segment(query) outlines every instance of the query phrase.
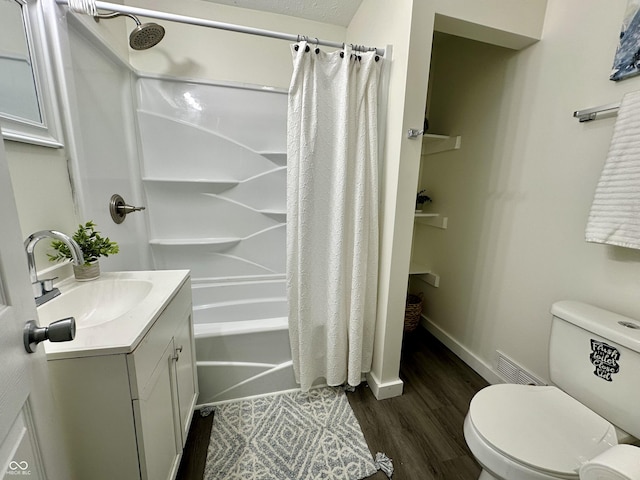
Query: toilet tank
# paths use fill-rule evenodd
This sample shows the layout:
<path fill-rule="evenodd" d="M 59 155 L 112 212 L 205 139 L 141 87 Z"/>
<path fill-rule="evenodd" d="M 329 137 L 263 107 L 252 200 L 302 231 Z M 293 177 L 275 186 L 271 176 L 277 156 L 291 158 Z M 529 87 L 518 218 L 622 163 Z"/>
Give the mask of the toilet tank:
<path fill-rule="evenodd" d="M 572 301 L 561 301 L 553 304 L 551 311 L 553 317 L 549 348 L 550 378 L 555 385 L 618 427 L 640 439 L 640 321 L 628 318 L 584 303 Z"/>

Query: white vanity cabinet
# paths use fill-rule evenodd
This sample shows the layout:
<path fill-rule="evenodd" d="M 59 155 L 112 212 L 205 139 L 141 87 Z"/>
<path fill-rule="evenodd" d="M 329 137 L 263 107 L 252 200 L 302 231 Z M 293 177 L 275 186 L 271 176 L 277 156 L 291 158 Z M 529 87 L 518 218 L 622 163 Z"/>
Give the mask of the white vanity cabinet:
<path fill-rule="evenodd" d="M 177 287 L 175 293 L 145 329 L 141 338 L 133 345 L 119 353 L 111 349 L 93 352 L 87 351 L 73 357 L 49 359 L 48 363 L 55 397 L 69 447 L 74 478 L 78 480 L 167 480 L 175 478 L 181 457 L 197 396 L 197 383 L 192 318 L 191 286 L 187 275 Z M 79 329 L 77 335 L 90 335 L 91 331 Z"/>

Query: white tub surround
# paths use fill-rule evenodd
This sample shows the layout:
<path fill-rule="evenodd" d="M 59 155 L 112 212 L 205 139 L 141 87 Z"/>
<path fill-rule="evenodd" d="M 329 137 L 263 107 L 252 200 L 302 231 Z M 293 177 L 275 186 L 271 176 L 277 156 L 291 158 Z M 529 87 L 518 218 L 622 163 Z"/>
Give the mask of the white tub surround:
<path fill-rule="evenodd" d="M 286 175 L 286 93 L 265 87 L 222 84 L 142 76 L 137 79 L 137 120 L 140 132 L 142 163 L 142 181 L 147 201 L 149 243 L 155 268 L 189 268 L 193 281 L 193 297 L 200 403 L 205 404 L 288 390 L 298 387 L 293 376 L 287 326 L 287 307 L 285 285 Z"/>
<path fill-rule="evenodd" d="M 142 150 L 143 187 L 146 193 L 150 243 L 155 268 L 190 268 L 193 280 L 214 278 L 231 280 L 238 277 L 285 274 L 286 175 L 285 131 L 286 125 L 286 95 L 271 90 L 142 77 L 137 80 L 138 120 Z"/>
<path fill-rule="evenodd" d="M 74 128 L 69 133 L 75 194 L 81 215 L 93 219 L 109 230 L 121 246 L 121 253 L 105 262 L 103 270 L 189 269 L 194 285 L 204 281 L 217 285 L 216 289 L 206 289 L 206 294 L 231 293 L 235 283 L 246 283 L 249 287 L 240 289 L 244 304 L 236 309 L 230 302 L 235 298 L 206 297 L 193 290 L 196 321 L 214 322 L 247 319 L 248 309 L 254 309 L 249 316 L 258 322 L 255 312 L 262 311 L 263 318 L 282 318 L 280 300 L 263 299 L 271 290 L 273 281 L 283 282 L 285 273 L 286 177 L 286 91 L 265 87 L 153 76 L 135 71 L 105 44 L 103 37 L 96 36 L 94 21 L 79 21 L 75 16 L 66 16 L 55 23 L 56 35 L 61 37 L 59 76 L 68 101 L 66 122 Z M 146 210 L 115 226 L 104 206 L 113 193 L 120 193 L 130 204 L 146 206 Z M 228 388 L 203 381 L 214 390 L 202 396 L 209 399 Z M 290 360 L 288 342 L 280 342 L 277 348 Z M 95 96 L 95 87 L 107 94 Z M 100 113 L 100 122 L 95 122 L 96 111 Z M 122 351 L 132 348 L 122 342 Z M 269 365 L 271 359 L 257 362 Z M 105 129 L 115 134 L 104 136 Z M 228 363 L 229 359 L 215 358 Z"/>
<path fill-rule="evenodd" d="M 252 397 L 286 391 L 298 388 L 293 372 L 290 350 L 287 318 L 283 317 L 256 321 L 202 325 L 195 326 L 199 389 L 202 393 L 199 399 L 199 404 L 214 404 L 231 400 Z"/>
<path fill-rule="evenodd" d="M 198 378 L 200 391 L 199 404 L 212 404 L 238 399 L 285 391 L 298 388 L 293 371 L 289 338 L 284 278 L 267 280 L 259 279 L 218 283 L 204 282 L 195 282 L 193 286 L 194 301 L 201 304 L 194 308 L 194 328 L 196 343 Z"/>

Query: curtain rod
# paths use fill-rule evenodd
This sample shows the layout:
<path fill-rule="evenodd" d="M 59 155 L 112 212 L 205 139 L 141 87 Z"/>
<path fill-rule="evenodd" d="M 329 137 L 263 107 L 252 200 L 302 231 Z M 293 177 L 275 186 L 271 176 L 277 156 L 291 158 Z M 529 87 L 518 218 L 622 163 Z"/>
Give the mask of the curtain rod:
<path fill-rule="evenodd" d="M 343 48 L 344 44 L 342 43 L 316 39 L 316 37 L 310 37 L 267 30 L 244 26 L 220 22 L 199 18 L 152 10 L 100 1 L 96 1 L 95 5 L 97 9 L 114 11 L 116 12 L 169 21 L 201 26 L 248 34 L 268 37 L 285 40 L 293 42 L 297 42 L 304 39 L 310 43 L 337 48 Z M 360 46 L 356 45 L 353 47 L 361 51 L 375 51 L 379 56 L 384 56 L 385 50 L 373 47 Z M 56 0 L 57 5 L 62 5 L 69 6 L 69 0 Z"/>

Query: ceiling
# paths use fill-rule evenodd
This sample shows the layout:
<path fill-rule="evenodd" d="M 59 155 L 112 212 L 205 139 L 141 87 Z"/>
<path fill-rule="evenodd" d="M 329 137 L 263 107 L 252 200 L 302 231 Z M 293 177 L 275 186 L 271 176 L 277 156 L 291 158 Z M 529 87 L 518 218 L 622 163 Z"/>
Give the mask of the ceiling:
<path fill-rule="evenodd" d="M 287 15 L 330 24 L 343 26 L 347 27 L 363 0 L 207 0 L 215 3 L 279 14 Z"/>

